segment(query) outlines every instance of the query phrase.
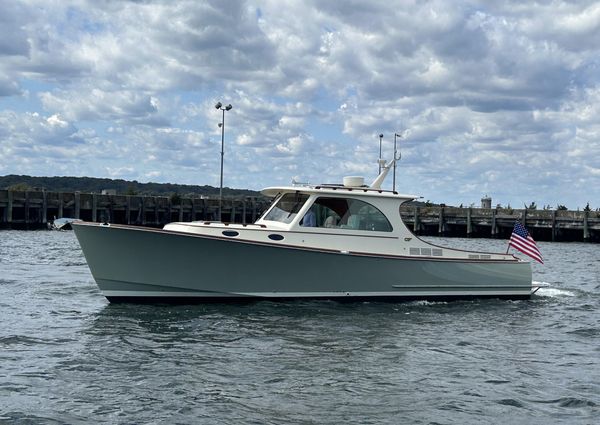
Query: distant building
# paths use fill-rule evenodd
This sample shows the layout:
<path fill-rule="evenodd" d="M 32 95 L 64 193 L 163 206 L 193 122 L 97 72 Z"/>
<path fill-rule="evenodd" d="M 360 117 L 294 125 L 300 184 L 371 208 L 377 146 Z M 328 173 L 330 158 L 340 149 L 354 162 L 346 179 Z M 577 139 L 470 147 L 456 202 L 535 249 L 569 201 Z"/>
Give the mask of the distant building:
<path fill-rule="evenodd" d="M 491 209 L 492 202 L 492 198 L 486 195 L 486 196 L 481 199 L 481 208 L 484 209 Z"/>
<path fill-rule="evenodd" d="M 101 192 L 102 195 L 116 195 L 117 193 L 116 189 L 103 189 Z"/>

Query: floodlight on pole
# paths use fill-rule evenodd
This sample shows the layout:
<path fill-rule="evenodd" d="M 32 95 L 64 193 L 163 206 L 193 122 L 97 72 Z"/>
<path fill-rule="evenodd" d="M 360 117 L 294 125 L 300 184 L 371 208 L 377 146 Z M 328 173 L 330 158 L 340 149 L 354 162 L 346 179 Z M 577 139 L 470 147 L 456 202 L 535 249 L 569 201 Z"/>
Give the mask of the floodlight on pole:
<path fill-rule="evenodd" d="M 225 118 L 225 111 L 228 111 L 232 109 L 231 103 L 224 107 L 221 102 L 216 102 L 215 108 L 222 111 L 222 120 L 219 126 L 221 129 L 221 144 L 220 175 L 220 182 L 219 201 L 219 205 L 218 220 L 222 222 L 222 210 L 223 188 L 223 175 L 224 153 L 224 140 Z"/>

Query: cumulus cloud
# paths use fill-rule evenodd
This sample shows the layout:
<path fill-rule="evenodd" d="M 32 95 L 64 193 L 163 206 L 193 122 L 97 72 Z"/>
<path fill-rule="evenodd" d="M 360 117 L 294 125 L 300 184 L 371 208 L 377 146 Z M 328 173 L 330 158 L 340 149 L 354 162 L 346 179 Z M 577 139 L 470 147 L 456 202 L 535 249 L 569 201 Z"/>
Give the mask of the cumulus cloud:
<path fill-rule="evenodd" d="M 128 90 L 122 90 L 110 92 L 93 88 L 83 97 L 81 92 L 73 90 L 68 92 L 63 91 L 45 92 L 38 94 L 43 105 L 47 110 L 58 111 L 70 120 L 103 121 L 113 121 L 119 124 L 143 124 L 157 126 L 169 126 L 168 118 L 160 115 L 159 107 L 160 103 L 157 98 L 147 94 Z"/>
<path fill-rule="evenodd" d="M 378 134 L 384 133 L 383 148 L 390 158 L 394 132 L 402 132 L 401 186 L 410 192 L 427 191 L 426 198 L 448 203 L 470 203 L 486 192 L 502 203 L 537 200 L 538 205 L 562 203 L 575 208 L 599 198 L 600 142 L 599 94 L 600 8 L 596 2 L 448 2 L 435 0 L 421 2 L 357 1 L 334 2 L 300 1 L 198 1 L 94 2 L 87 0 L 48 3 L 34 0 L 3 3 L 0 7 L 0 22 L 5 33 L 0 43 L 0 172 L 27 170 L 51 174 L 58 163 L 65 173 L 106 175 L 190 183 L 218 184 L 222 112 L 214 109 L 216 100 L 234 104 L 225 118 L 227 184 L 255 188 L 273 183 L 288 183 L 292 175 L 310 181 L 336 181 L 346 174 L 363 174 L 372 179 L 377 169 Z M 76 152 L 81 164 L 68 160 Z"/>
<path fill-rule="evenodd" d="M 27 10 L 23 5 L 17 2 L 7 2 L 2 5 L 3 12 L 0 16 L 0 26 L 3 30 L 3 35 L 0 39 L 0 57 L 20 56 L 27 56 L 29 53 L 28 33 L 22 26 L 29 18 Z"/>

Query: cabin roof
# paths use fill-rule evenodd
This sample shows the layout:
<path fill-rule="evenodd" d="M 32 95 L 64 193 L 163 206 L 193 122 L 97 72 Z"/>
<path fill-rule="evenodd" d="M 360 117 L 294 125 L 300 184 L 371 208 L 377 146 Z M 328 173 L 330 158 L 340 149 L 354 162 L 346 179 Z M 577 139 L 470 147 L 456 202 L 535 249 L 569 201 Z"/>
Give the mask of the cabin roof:
<path fill-rule="evenodd" d="M 403 200 L 410 200 L 420 198 L 418 195 L 402 194 L 392 191 L 380 189 L 375 189 L 367 187 L 348 187 L 341 185 L 324 184 L 313 186 L 292 186 L 270 187 L 264 189 L 260 192 L 266 196 L 273 197 L 280 193 L 298 192 L 308 194 L 322 194 L 348 195 L 364 197 L 368 197 L 391 198 Z"/>

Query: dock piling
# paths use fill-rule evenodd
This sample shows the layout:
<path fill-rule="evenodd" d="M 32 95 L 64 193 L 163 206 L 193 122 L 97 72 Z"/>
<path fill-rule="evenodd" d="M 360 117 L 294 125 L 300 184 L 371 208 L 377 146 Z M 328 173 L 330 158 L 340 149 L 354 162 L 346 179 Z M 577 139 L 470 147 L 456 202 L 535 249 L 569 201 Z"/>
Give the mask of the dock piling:
<path fill-rule="evenodd" d="M 419 222 L 419 208 L 420 207 L 416 206 L 414 208 L 414 215 L 413 232 L 416 234 L 420 233 L 419 232 L 420 223 Z"/>
<path fill-rule="evenodd" d="M 80 192 L 75 192 L 74 196 L 75 208 L 74 218 L 79 219 L 81 218 L 81 207 Z"/>
<path fill-rule="evenodd" d="M 472 209 L 470 206 L 467 210 L 466 226 L 467 228 L 466 233 L 467 231 L 467 236 L 468 238 L 472 236 L 473 229 L 472 228 Z"/>
<path fill-rule="evenodd" d="M 41 223 L 45 225 L 47 224 L 48 206 L 47 192 L 44 190 L 42 193 L 42 206 L 41 219 Z"/>

